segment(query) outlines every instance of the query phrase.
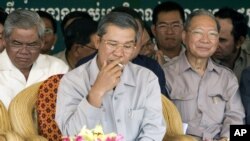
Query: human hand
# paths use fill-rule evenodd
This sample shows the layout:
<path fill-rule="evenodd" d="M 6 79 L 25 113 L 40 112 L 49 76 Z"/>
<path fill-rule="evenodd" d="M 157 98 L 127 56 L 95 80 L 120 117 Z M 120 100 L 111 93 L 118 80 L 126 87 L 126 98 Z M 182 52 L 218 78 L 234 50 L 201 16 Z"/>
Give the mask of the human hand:
<path fill-rule="evenodd" d="M 98 98 L 102 98 L 105 94 L 108 91 L 114 88 L 120 81 L 120 76 L 122 75 L 123 65 L 121 64 L 122 60 L 121 59 L 117 59 L 110 62 L 105 61 L 102 67 L 101 68 L 96 80 L 92 87 L 90 91 L 89 96 L 91 96 L 96 95 L 93 97 Z"/>

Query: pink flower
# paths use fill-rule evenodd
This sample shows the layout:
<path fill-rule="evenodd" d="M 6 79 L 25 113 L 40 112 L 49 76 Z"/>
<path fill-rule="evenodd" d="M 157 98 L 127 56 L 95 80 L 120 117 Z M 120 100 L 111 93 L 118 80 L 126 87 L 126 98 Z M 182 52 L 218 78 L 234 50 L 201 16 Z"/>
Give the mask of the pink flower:
<path fill-rule="evenodd" d="M 81 136 L 77 136 L 75 140 L 76 141 L 84 141 L 83 137 Z"/>
<path fill-rule="evenodd" d="M 70 141 L 70 138 L 68 137 L 64 137 L 63 136 L 62 141 Z"/>

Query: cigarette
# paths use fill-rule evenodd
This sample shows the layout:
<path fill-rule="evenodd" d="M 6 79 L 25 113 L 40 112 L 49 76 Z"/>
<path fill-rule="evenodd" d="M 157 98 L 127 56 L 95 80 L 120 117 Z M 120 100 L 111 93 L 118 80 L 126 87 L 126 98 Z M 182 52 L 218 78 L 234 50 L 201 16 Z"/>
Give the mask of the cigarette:
<path fill-rule="evenodd" d="M 119 65 L 122 69 L 124 66 L 124 65 L 120 63 L 118 63 L 118 67 Z"/>

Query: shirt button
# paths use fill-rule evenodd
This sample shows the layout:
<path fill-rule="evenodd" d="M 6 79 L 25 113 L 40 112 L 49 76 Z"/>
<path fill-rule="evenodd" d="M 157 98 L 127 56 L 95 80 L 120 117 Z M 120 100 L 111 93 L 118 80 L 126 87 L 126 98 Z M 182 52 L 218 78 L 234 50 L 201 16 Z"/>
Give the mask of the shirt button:
<path fill-rule="evenodd" d="M 119 98 L 115 97 L 114 96 L 114 100 L 117 100 Z"/>
<path fill-rule="evenodd" d="M 120 121 L 120 119 L 117 119 L 118 124 Z"/>

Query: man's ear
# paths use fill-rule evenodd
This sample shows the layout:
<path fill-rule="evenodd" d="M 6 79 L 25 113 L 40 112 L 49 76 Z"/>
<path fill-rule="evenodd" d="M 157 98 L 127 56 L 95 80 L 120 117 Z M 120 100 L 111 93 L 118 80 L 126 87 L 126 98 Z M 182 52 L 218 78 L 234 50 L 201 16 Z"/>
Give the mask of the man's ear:
<path fill-rule="evenodd" d="M 3 37 L 2 43 L 4 48 L 6 48 L 7 42 L 5 38 Z"/>
<path fill-rule="evenodd" d="M 245 37 L 241 36 L 240 37 L 239 39 L 236 43 L 236 48 L 239 49 L 241 47 L 245 40 Z"/>
<path fill-rule="evenodd" d="M 95 34 L 94 37 L 94 45 L 97 50 L 99 49 L 99 46 L 101 41 L 101 37 Z"/>
<path fill-rule="evenodd" d="M 155 38 L 156 32 L 156 27 L 153 23 L 153 25 L 151 25 L 151 31 Z"/>
<path fill-rule="evenodd" d="M 187 33 L 184 29 L 182 32 L 182 41 L 185 46 L 186 44 L 186 39 Z"/>

